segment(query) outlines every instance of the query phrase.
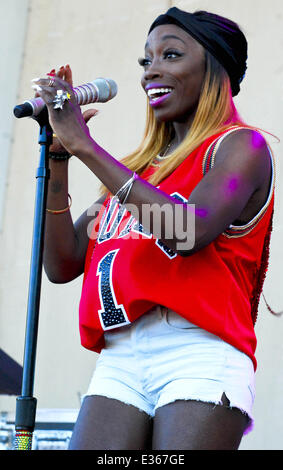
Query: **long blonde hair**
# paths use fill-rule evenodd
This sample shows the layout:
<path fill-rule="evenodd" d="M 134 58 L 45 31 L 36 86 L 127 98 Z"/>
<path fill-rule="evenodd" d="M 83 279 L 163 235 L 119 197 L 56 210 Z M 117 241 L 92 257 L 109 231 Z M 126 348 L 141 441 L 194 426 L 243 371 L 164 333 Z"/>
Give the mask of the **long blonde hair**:
<path fill-rule="evenodd" d="M 156 186 L 176 169 L 184 160 L 187 156 L 191 153 L 209 137 L 233 125 L 246 125 L 237 112 L 232 96 L 231 86 L 229 77 L 226 71 L 208 51 L 205 51 L 206 71 L 198 105 L 196 113 L 190 129 L 185 138 L 182 142 L 156 170 L 148 179 L 150 183 Z M 147 107 L 146 124 L 143 138 L 141 143 L 135 151 L 120 160 L 122 164 L 138 174 L 140 174 L 151 165 L 155 158 L 168 143 L 172 135 L 173 127 L 171 122 L 158 122 L 155 117 L 154 112 L 147 101 Z M 109 190 L 102 184 L 100 191 L 102 194 Z"/>

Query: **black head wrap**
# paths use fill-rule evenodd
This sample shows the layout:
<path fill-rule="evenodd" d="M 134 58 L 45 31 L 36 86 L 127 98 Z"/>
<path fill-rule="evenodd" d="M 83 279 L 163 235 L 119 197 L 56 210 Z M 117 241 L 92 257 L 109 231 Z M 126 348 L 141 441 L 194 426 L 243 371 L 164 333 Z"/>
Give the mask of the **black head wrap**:
<path fill-rule="evenodd" d="M 226 18 L 204 11 L 198 11 L 194 13 L 189 13 L 172 6 L 166 13 L 161 15 L 154 21 L 149 30 L 149 34 L 155 27 L 165 24 L 175 24 L 183 29 L 188 33 L 216 58 L 220 64 L 224 67 L 230 78 L 233 97 L 240 92 L 240 84 L 244 78 L 247 67 L 247 40 L 237 24 Z"/>

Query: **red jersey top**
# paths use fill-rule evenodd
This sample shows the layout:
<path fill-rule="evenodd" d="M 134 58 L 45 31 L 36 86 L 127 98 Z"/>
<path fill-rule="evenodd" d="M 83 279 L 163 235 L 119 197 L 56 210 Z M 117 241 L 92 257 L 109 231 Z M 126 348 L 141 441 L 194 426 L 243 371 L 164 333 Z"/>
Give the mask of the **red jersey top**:
<path fill-rule="evenodd" d="M 268 264 L 268 251 L 271 229 L 274 201 L 274 165 L 271 152 L 272 174 L 269 194 L 265 204 L 257 215 L 249 223 L 242 226 L 230 226 L 211 243 L 197 252 L 187 257 L 178 255 L 145 230 L 143 226 L 113 197 L 107 199 L 93 229 L 97 236 L 91 237 L 87 251 L 80 307 L 80 331 L 82 346 L 99 353 L 104 345 L 104 331 L 131 323 L 156 304 L 164 305 L 200 327 L 218 336 L 249 356 L 257 369 L 255 355 L 256 339 L 254 330 L 259 300 Z M 187 201 L 192 191 L 213 165 L 215 154 L 222 140 L 229 134 L 242 128 L 236 125 L 231 128 L 208 138 L 196 149 L 167 177 L 157 186 L 164 192 L 183 201 Z M 151 167 L 142 176 L 145 180 L 153 169 Z"/>

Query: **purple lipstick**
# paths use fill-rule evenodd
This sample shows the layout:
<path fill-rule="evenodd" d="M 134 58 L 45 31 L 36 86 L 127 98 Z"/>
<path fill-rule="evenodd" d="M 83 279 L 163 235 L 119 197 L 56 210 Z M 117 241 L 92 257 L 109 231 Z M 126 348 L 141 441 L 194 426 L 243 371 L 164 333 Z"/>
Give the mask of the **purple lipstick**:
<path fill-rule="evenodd" d="M 152 107 L 156 107 L 168 98 L 173 90 L 173 88 L 167 85 L 157 83 L 154 83 L 147 85 L 146 89 L 149 100 L 149 102 Z"/>

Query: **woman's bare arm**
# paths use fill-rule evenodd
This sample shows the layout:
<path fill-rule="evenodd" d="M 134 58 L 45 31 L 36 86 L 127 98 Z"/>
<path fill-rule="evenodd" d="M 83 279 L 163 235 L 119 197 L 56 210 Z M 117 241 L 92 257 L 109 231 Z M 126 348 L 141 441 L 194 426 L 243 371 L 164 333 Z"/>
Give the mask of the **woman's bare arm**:
<path fill-rule="evenodd" d="M 254 130 L 242 130 L 228 137 L 220 146 L 214 166 L 201 180 L 189 197 L 188 204 L 179 201 L 140 178 L 135 181 L 127 201 L 126 207 L 131 213 L 131 204 L 134 209 L 134 218 L 138 214 L 139 220 L 145 229 L 161 240 L 167 246 L 182 256 L 189 256 L 210 243 L 240 216 L 254 194 L 270 181 L 271 167 L 269 152 L 265 140 Z M 132 173 L 109 155 L 94 142 L 92 148 L 85 151 L 78 151 L 79 158 L 98 176 L 111 192 L 115 192 L 125 183 Z M 173 215 L 173 221 L 172 230 L 168 230 L 166 223 L 166 217 L 162 219 L 159 228 L 155 224 L 154 217 L 148 217 L 144 220 L 143 213 L 146 205 L 149 209 L 154 206 L 159 207 L 166 205 Z M 191 224 L 191 214 L 193 210 L 195 217 L 195 223 Z M 187 241 L 183 239 L 179 236 L 186 231 Z M 256 214 L 261 207 L 254 207 Z M 191 243 L 194 234 L 194 244 Z M 180 210 L 176 211 L 177 205 Z M 159 229 L 157 234 L 156 227 Z M 170 236 L 165 235 L 169 232 Z"/>
<path fill-rule="evenodd" d="M 50 281 L 56 283 L 65 283 L 71 281 L 83 273 L 85 260 L 89 239 L 88 225 L 97 217 L 100 205 L 104 202 L 106 196 L 102 196 L 94 205 L 96 210 L 86 210 L 74 224 L 72 218 L 70 211 L 59 214 L 54 214 L 47 212 L 46 217 L 45 233 L 44 252 L 43 262 L 45 271 Z M 68 162 L 60 162 L 51 160 L 50 165 L 51 176 L 49 182 L 47 207 L 53 210 L 60 210 L 68 206 Z"/>

